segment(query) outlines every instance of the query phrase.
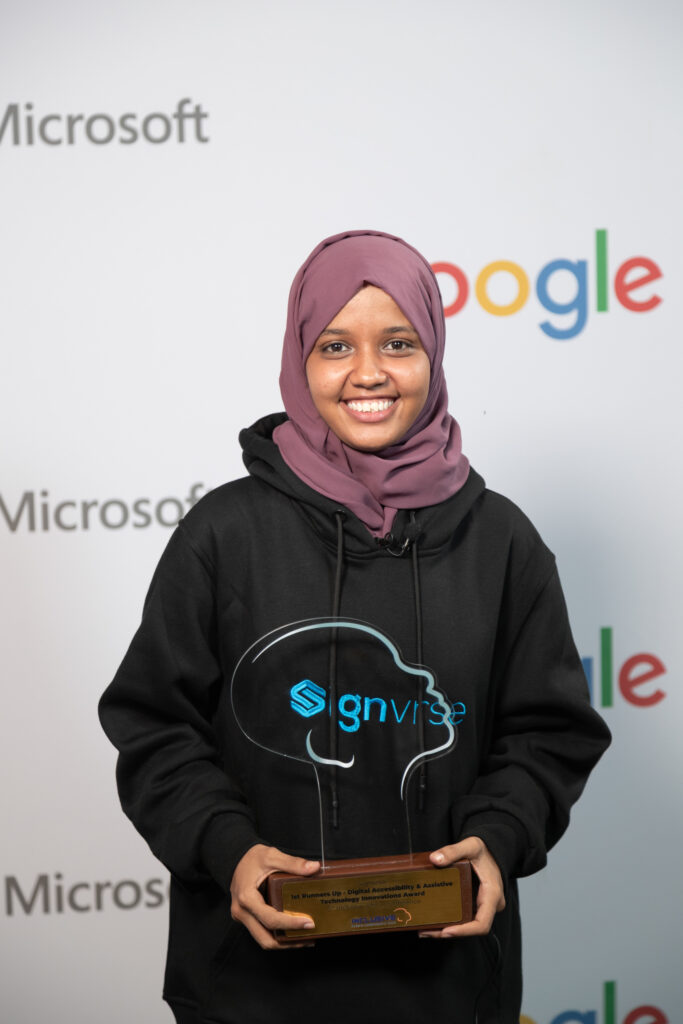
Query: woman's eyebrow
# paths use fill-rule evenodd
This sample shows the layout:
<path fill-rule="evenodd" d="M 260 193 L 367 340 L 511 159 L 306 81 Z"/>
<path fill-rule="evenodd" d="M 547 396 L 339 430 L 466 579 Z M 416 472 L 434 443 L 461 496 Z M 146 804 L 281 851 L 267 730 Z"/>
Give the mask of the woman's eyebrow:
<path fill-rule="evenodd" d="M 382 333 L 388 335 L 400 333 L 410 333 L 416 336 L 419 336 L 417 331 L 410 325 L 389 326 L 382 330 Z M 349 330 L 336 328 L 327 328 L 322 331 L 319 338 L 327 335 L 340 336 L 347 336 L 351 333 Z"/>

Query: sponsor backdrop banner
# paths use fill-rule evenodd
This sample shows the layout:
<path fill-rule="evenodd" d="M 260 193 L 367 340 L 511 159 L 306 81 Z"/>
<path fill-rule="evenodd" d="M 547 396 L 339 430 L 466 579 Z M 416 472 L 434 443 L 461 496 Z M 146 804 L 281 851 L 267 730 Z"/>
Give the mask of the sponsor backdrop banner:
<path fill-rule="evenodd" d="M 0 516 L 3 714 L 0 721 L 3 825 L 0 925 L 3 1019 L 9 1024 L 170 1019 L 160 1000 L 167 914 L 167 875 L 117 809 L 113 752 L 96 722 L 96 702 L 132 636 L 152 569 L 178 518 L 212 487 L 242 473 L 237 430 L 280 406 L 277 377 L 288 287 L 296 268 L 319 239 L 347 227 L 377 227 L 406 237 L 436 264 L 448 313 L 447 375 L 467 454 L 488 483 L 522 505 L 556 554 L 593 698 L 614 732 L 614 747 L 596 773 L 546 871 L 521 883 L 525 932 L 525 1024 L 661 1024 L 680 1020 L 683 929 L 679 875 L 682 689 L 680 612 L 681 418 L 681 6 L 674 2 L 470 3 L 440 0 L 320 2 L 128 0 L 103 7 L 77 0 L 5 0 L 0 6 L 0 254 L 2 355 Z"/>

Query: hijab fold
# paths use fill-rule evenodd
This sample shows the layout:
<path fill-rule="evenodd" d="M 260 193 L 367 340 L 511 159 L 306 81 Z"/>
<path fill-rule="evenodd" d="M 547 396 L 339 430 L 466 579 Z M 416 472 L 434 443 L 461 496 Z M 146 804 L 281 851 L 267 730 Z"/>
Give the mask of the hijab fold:
<path fill-rule="evenodd" d="M 449 412 L 446 384 L 442 366 L 445 341 L 443 305 L 434 273 L 426 260 L 414 248 L 395 236 L 373 231 L 352 231 L 329 237 L 318 245 L 296 274 L 290 292 L 280 378 L 280 387 L 288 420 L 275 429 L 273 436 L 287 465 L 310 487 L 350 509 L 377 538 L 390 532 L 397 509 L 421 508 L 441 502 L 458 491 L 466 482 L 470 464 L 462 452 L 460 428 Z M 358 451 L 340 440 L 318 413 L 310 394 L 304 367 L 318 337 L 348 301 L 366 284 L 377 286 L 391 296 L 418 333 L 431 365 L 430 384 L 425 404 L 414 423 L 399 441 L 377 452 Z"/>

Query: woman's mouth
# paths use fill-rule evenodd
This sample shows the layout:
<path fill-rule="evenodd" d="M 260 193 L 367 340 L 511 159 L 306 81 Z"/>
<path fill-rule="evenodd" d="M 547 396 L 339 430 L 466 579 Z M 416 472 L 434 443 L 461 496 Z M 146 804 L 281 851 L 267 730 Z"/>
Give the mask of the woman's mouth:
<path fill-rule="evenodd" d="M 377 421 L 386 417 L 393 408 L 397 400 L 396 398 L 375 398 L 373 399 L 348 399 L 343 402 L 347 409 L 355 418 L 366 421 Z"/>

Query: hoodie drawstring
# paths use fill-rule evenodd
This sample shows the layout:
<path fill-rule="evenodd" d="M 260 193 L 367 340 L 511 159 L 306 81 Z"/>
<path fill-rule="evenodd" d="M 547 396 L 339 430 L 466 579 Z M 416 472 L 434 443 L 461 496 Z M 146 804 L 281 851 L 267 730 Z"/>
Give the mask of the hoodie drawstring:
<path fill-rule="evenodd" d="M 415 617 L 415 636 L 416 664 L 423 665 L 423 624 L 418 552 L 418 540 L 422 530 L 416 520 L 415 511 L 410 511 L 410 522 L 400 543 L 389 533 L 378 543 L 393 556 L 400 557 L 411 551 Z M 338 735 L 336 715 L 337 697 L 337 627 L 331 629 L 328 672 L 330 699 L 329 748 L 331 761 L 338 760 Z M 335 516 L 337 531 L 337 544 L 335 578 L 332 605 L 332 618 L 337 619 L 340 613 L 342 580 L 344 557 L 343 523 L 346 515 L 344 510 L 336 509 Z M 425 724 L 421 682 L 417 682 L 417 719 L 419 752 L 423 755 L 425 748 Z M 337 766 L 332 764 L 330 781 L 332 824 L 336 830 L 339 826 L 339 798 L 337 782 Z M 426 762 L 422 761 L 419 768 L 418 781 L 418 811 L 424 811 L 428 783 Z"/>
<path fill-rule="evenodd" d="M 423 665 L 423 649 L 421 592 L 419 575 L 418 544 L 419 532 L 414 532 L 412 540 L 411 548 L 415 613 L 416 637 L 416 659 L 419 666 Z M 423 812 L 425 804 L 427 787 L 427 766 L 426 761 L 422 760 L 419 767 L 418 786 L 418 810 Z M 418 683 L 418 734 L 419 752 L 423 755 L 425 748 L 425 736 L 424 713 L 420 683 Z M 410 521 L 413 531 L 417 530 L 417 525 L 414 511 L 410 511 Z"/>
<path fill-rule="evenodd" d="M 380 545 L 392 555 L 400 558 L 410 549 L 413 569 L 413 584 L 415 611 L 416 643 L 416 663 L 421 666 L 423 662 L 422 612 L 418 552 L 418 540 L 422 531 L 416 520 L 415 512 L 410 510 L 410 521 L 403 538 L 400 542 L 390 533 L 380 540 Z M 423 754 L 425 750 L 425 724 L 421 682 L 417 683 L 417 718 L 419 753 Z M 427 792 L 427 763 L 423 760 L 420 764 L 418 776 L 418 811 L 424 811 Z"/>
<path fill-rule="evenodd" d="M 330 727 L 329 738 L 330 756 L 333 761 L 337 761 L 338 749 L 338 734 L 336 718 L 336 702 L 337 636 L 337 626 L 332 628 L 329 655 L 328 677 L 330 692 Z M 335 579 L 332 608 L 332 618 L 339 618 L 341 601 L 341 589 L 344 547 L 343 542 L 343 522 L 345 518 L 345 511 L 337 509 L 335 513 L 337 528 L 337 549 Z M 331 793 L 332 825 L 335 829 L 339 827 L 339 801 L 337 785 L 337 766 L 333 764 L 331 768 Z"/>

